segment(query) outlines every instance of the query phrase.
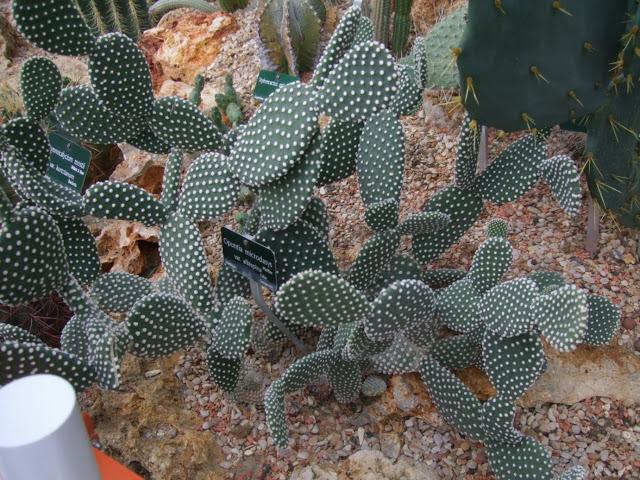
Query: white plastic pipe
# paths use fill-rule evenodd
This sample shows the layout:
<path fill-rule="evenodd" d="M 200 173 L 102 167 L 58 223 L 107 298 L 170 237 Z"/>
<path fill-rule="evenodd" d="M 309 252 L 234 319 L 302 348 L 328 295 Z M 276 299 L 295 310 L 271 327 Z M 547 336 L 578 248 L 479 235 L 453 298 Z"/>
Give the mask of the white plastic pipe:
<path fill-rule="evenodd" d="M 73 387 L 65 379 L 52 375 L 40 374 L 21 378 L 10 383 L 0 389 L 0 480 L 100 480 L 100 476 L 89 438 L 82 419 Z"/>

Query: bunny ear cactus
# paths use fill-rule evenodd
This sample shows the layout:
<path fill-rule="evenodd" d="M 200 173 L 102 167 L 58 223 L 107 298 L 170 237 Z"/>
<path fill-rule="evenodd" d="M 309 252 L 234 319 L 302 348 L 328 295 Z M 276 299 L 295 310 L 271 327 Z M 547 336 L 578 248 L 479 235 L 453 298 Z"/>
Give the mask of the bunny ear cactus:
<path fill-rule="evenodd" d="M 321 186 L 344 179 L 355 172 L 358 152 L 363 124 L 349 121 L 343 121 L 333 118 L 321 134 L 321 152 L 322 158 L 319 176 L 317 184 Z"/>
<path fill-rule="evenodd" d="M 101 276 L 93 283 L 91 291 L 91 297 L 101 309 L 110 312 L 127 312 L 140 300 L 153 292 L 153 287 L 151 282 L 146 278 L 134 275 L 124 272 L 112 272 Z"/>
<path fill-rule="evenodd" d="M 60 96 L 62 88 L 62 78 L 56 65 L 50 60 L 44 57 L 39 57 L 35 56 L 26 60 L 22 67 L 20 75 L 20 86 L 25 106 L 25 110 L 28 118 L 35 121 L 40 121 L 46 118 L 55 108 Z"/>

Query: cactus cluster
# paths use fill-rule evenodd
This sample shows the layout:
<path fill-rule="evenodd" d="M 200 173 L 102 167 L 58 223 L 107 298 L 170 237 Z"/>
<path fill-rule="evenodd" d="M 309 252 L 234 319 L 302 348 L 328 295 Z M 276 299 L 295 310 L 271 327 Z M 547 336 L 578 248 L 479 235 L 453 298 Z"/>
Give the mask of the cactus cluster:
<path fill-rule="evenodd" d="M 411 24 L 411 18 L 410 16 L 413 0 L 396 0 L 395 2 L 390 0 L 372 0 L 371 2 L 369 15 L 373 26 L 374 38 L 385 45 L 389 45 L 395 55 L 400 56 L 404 52 L 409 36 Z"/>
<path fill-rule="evenodd" d="M 96 382 L 107 389 L 119 386 L 122 355 L 162 356 L 202 340 L 205 345 L 209 370 L 218 387 L 235 399 L 254 398 L 261 384 L 244 357 L 258 337 L 274 341 L 284 337 L 270 322 L 260 331 L 253 322 L 248 281 L 224 265 L 212 283 L 197 222 L 211 220 L 235 208 L 242 188 L 253 188 L 258 198 L 243 220 L 243 231 L 276 252 L 279 279 L 274 305 L 278 318 L 291 329 L 323 328 L 317 350 L 294 363 L 264 394 L 269 426 L 278 446 L 287 446 L 284 397 L 326 374 L 340 403 L 385 391 L 381 378 L 361 379 L 369 370 L 386 375 L 420 370 L 440 410 L 451 423 L 488 446 L 493 467 L 501 478 L 530 478 L 521 465 L 514 473 L 508 455 L 531 459 L 541 478 L 548 478 L 546 452 L 533 440 L 520 437 L 509 423 L 514 400 L 533 382 L 545 364 L 539 338 L 542 334 L 555 348 L 566 352 L 580 343 L 603 344 L 610 340 L 619 319 L 617 309 L 605 298 L 590 297 L 548 272 L 500 284 L 512 258 L 505 224 L 497 220 L 488 226 L 489 238 L 477 251 L 470 271 L 420 268 L 452 245 L 478 220 L 486 200 L 496 203 L 512 202 L 543 178 L 568 214 L 578 211 L 580 195 L 576 169 L 569 157 L 546 158 L 544 130 L 524 137 L 506 148 L 486 171 L 477 174 L 478 124 L 468 117 L 462 126 L 453 184 L 433 196 L 422 211 L 399 218 L 405 159 L 404 136 L 399 117 L 416 112 L 429 79 L 425 47 L 419 44 L 399 63 L 381 43 L 373 41 L 371 24 L 355 6 L 346 11 L 308 84 L 297 82 L 278 88 L 250 120 L 225 134 L 193 102 L 174 97 L 154 98 L 148 68 L 137 45 L 122 32 L 95 36 L 70 1 L 56 1 L 57 22 L 47 23 L 37 7 L 34 15 L 25 16 L 24 1 L 15 0 L 16 19 L 31 40 L 55 53 L 88 55 L 91 84 L 63 89 L 55 66 L 46 59 L 30 60 L 22 71 L 27 117 L 7 123 L 0 131 L 1 169 L 22 200 L 17 206 L 0 190 L 0 302 L 14 305 L 58 291 L 75 314 L 64 330 L 61 350 L 48 348 L 26 333 L 4 325 L 0 330 L 0 384 L 29 373 L 52 372 L 70 379 L 79 391 Z M 108 181 L 94 185 L 82 196 L 48 179 L 44 172 L 50 149 L 39 121 L 53 111 L 64 128 L 79 138 L 97 143 L 127 142 L 142 150 L 168 154 L 160 199 L 131 184 Z M 100 275 L 95 245 L 82 217 L 89 216 L 140 222 L 160 228 L 160 256 L 167 276 L 157 283 L 122 272 Z M 373 232 L 348 270 L 339 270 L 330 246 L 330 223 L 324 202 L 312 195 L 315 188 L 344 178 L 356 172 L 367 223 Z M 448 370 L 473 364 L 484 367 L 500 394 L 483 406 Z M 412 239 L 414 257 L 397 253 L 403 236 Z M 194 152 L 196 157 L 183 174 L 183 153 Z M 238 99 L 225 96 L 226 110 Z M 112 312 L 124 317 L 122 323 L 111 319 Z M 444 336 L 444 325 L 457 334 Z M 331 117 L 323 128 L 322 116 Z"/>

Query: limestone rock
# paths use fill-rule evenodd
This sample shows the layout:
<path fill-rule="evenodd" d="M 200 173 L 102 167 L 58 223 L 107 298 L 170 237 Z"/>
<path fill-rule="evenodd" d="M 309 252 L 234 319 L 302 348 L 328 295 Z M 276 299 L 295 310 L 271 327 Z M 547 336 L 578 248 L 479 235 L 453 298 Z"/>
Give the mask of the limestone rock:
<path fill-rule="evenodd" d="M 155 195 L 160 195 L 162 188 L 162 182 L 167 155 L 158 155 L 149 153 L 138 149 L 128 144 L 124 143 L 118 145 L 123 155 L 123 159 L 117 166 L 109 179 L 113 181 L 118 181 L 131 183 L 136 185 Z"/>

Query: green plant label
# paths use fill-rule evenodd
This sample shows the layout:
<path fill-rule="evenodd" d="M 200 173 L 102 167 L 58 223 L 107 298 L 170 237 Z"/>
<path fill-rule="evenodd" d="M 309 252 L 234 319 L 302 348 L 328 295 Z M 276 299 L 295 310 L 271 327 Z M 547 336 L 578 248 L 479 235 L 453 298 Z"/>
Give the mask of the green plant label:
<path fill-rule="evenodd" d="M 226 227 L 222 227 L 221 233 L 223 248 L 224 263 L 238 273 L 246 277 L 259 283 L 272 291 L 277 291 L 277 281 L 276 258 L 274 252 L 267 247 L 255 241 L 250 237 L 238 233 Z"/>
<path fill-rule="evenodd" d="M 295 76 L 267 70 L 260 70 L 254 91 L 254 97 L 262 102 L 270 95 L 277 90 L 280 86 L 295 82 L 299 80 L 299 78 Z"/>
<path fill-rule="evenodd" d="M 49 140 L 51 147 L 51 151 L 47 175 L 53 180 L 80 193 L 82 192 L 85 180 L 92 157 L 91 151 L 64 136 L 54 132 L 49 134 Z"/>

